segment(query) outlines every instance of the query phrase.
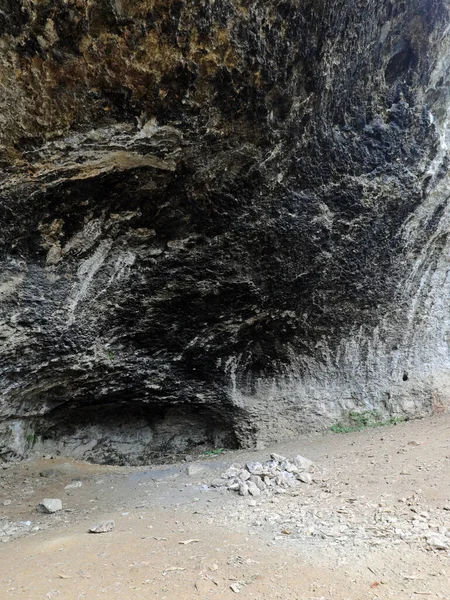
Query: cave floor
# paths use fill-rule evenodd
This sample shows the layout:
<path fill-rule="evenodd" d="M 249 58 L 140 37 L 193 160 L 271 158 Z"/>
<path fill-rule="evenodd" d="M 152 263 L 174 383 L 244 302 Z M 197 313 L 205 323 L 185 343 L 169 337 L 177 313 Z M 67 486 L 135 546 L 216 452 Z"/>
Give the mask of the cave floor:
<path fill-rule="evenodd" d="M 450 415 L 438 415 L 431 418 L 348 434 L 319 434 L 303 436 L 292 442 L 256 451 L 227 451 L 219 456 L 163 466 L 134 468 L 101 466 L 61 459 L 40 459 L 9 465 L 0 470 L 0 573 L 1 599 L 148 599 L 168 600 L 229 598 L 325 600 L 450 598 L 450 503 Z M 208 486 L 230 463 L 268 459 L 272 451 L 291 457 L 301 453 L 316 463 L 313 485 L 300 485 L 282 494 L 264 494 L 259 498 L 241 497 L 222 488 Z M 63 510 L 50 516 L 36 512 L 36 505 L 45 498 L 62 498 Z M 115 530 L 98 536 L 86 533 L 98 520 L 115 519 Z M 82 481 L 81 487 L 65 489 L 72 481 Z M 196 475 L 186 473 L 188 465 L 195 465 Z"/>

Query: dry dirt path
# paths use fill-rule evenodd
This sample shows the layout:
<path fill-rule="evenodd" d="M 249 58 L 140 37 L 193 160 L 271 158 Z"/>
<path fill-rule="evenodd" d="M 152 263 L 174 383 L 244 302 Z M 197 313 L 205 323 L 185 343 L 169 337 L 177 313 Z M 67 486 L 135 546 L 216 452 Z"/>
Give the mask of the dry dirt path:
<path fill-rule="evenodd" d="M 256 451 L 226 452 L 219 457 L 150 468 L 103 467 L 59 459 L 43 459 L 8 466 L 0 471 L 0 592 L 1 600 L 144 599 L 171 600 L 228 598 L 322 600 L 345 600 L 450 598 L 450 549 L 437 549 L 450 541 L 450 415 L 345 435 L 330 434 L 305 436 L 291 443 Z M 289 457 L 301 454 L 316 462 L 313 485 L 301 484 L 281 494 L 264 494 L 256 500 L 208 485 L 232 463 L 267 459 L 274 451 Z M 45 497 L 62 498 L 63 511 L 50 515 L 36 513 L 36 504 Z M 87 534 L 88 528 L 101 519 L 115 519 L 115 531 L 99 535 Z M 82 481 L 81 487 L 65 489 L 72 481 Z M 195 465 L 195 475 L 186 473 L 188 465 Z"/>

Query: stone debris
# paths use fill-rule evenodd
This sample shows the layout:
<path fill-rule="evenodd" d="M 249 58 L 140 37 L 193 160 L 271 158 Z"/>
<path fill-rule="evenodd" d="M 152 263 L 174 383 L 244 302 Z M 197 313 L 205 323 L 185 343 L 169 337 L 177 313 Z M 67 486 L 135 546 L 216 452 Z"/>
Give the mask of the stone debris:
<path fill-rule="evenodd" d="M 450 539 L 444 535 L 439 533 L 433 533 L 426 537 L 427 544 L 432 548 L 439 550 L 450 550 Z"/>
<path fill-rule="evenodd" d="M 74 481 L 67 485 L 66 485 L 64 489 L 66 490 L 70 489 L 74 489 L 82 487 L 82 485 L 83 485 L 81 481 Z"/>
<path fill-rule="evenodd" d="M 280 493 L 301 483 L 311 484 L 313 480 L 311 473 L 314 467 L 313 462 L 303 456 L 297 456 L 291 460 L 277 454 L 273 453 L 270 460 L 263 463 L 259 462 L 248 462 L 244 465 L 234 463 L 222 475 L 221 480 L 214 480 L 210 485 L 214 487 L 226 486 L 231 491 L 237 492 L 242 496 L 260 497 L 263 492 L 270 491 Z"/>
<path fill-rule="evenodd" d="M 113 520 L 108 520 L 99 523 L 95 525 L 89 529 L 89 533 L 105 533 L 113 531 L 115 528 L 115 521 Z"/>
<path fill-rule="evenodd" d="M 40 512 L 51 514 L 56 512 L 62 510 L 62 501 L 59 499 L 51 499 L 47 498 L 42 500 L 40 504 L 37 506 L 37 510 Z"/>
<path fill-rule="evenodd" d="M 293 475 L 286 471 L 280 471 L 276 477 L 269 478 L 270 484 L 258 499 L 252 497 L 248 486 L 254 482 L 255 475 L 240 485 L 245 485 L 248 500 L 237 504 L 228 512 L 215 514 L 215 519 L 225 526 L 241 522 L 250 525 L 252 535 L 257 535 L 258 531 L 270 532 L 273 543 L 301 544 L 302 548 L 308 548 L 311 553 L 317 552 L 326 543 L 327 552 L 332 553 L 338 562 L 347 560 L 349 556 L 358 556 L 362 548 L 368 549 L 398 546 L 423 548 L 450 557 L 450 521 L 448 517 L 448 507 L 434 508 L 424 503 L 419 491 L 406 498 L 397 498 L 388 492 L 375 502 L 345 490 L 338 479 L 332 480 L 326 472 L 316 473 L 313 486 L 300 484 L 299 476 L 312 476 L 305 472 Z M 279 487 L 279 485 L 288 485 L 293 480 L 296 487 Z M 269 469 L 265 462 L 262 469 Z"/>

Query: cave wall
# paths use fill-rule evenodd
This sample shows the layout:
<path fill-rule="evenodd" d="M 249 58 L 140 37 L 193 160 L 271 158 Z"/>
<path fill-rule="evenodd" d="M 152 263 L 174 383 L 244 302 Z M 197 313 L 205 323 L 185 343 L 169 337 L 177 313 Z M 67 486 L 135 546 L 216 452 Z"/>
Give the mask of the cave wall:
<path fill-rule="evenodd" d="M 2 0 L 0 9 L 0 456 L 6 459 L 51 451 L 105 462 L 143 462 L 200 445 L 250 446 L 260 441 L 285 439 L 303 431 L 328 427 L 351 410 L 378 410 L 382 415 L 411 417 L 446 410 L 450 399 L 448 285 L 450 50 L 449 0 L 286 0 L 40 0 Z"/>

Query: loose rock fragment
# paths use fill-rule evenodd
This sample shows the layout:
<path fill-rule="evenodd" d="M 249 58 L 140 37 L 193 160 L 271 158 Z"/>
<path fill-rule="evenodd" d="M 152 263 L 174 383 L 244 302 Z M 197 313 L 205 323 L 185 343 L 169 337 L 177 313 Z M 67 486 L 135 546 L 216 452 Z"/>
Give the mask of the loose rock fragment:
<path fill-rule="evenodd" d="M 240 468 L 230 467 L 222 474 L 222 478 L 227 479 L 234 477 L 236 477 L 241 469 Z"/>
<path fill-rule="evenodd" d="M 66 490 L 70 489 L 74 489 L 82 487 L 82 482 L 80 481 L 74 481 L 64 487 Z"/>
<path fill-rule="evenodd" d="M 255 473 L 259 473 L 262 471 L 263 467 L 261 463 L 257 462 L 249 462 L 246 464 L 246 468 L 251 474 Z"/>
<path fill-rule="evenodd" d="M 297 474 L 297 479 L 302 482 L 307 484 L 311 484 L 312 482 L 312 478 L 310 474 L 305 472 L 303 472 Z"/>
<path fill-rule="evenodd" d="M 105 533 L 113 531 L 115 528 L 115 521 L 113 520 L 108 520 L 99 523 L 95 525 L 89 529 L 89 533 Z"/>
<path fill-rule="evenodd" d="M 62 510 L 62 501 L 59 499 L 50 499 L 46 498 L 41 501 L 37 508 L 41 512 L 50 514 Z"/>
<path fill-rule="evenodd" d="M 211 482 L 211 487 L 218 488 L 227 486 L 227 482 L 223 479 L 222 478 L 220 479 L 216 479 Z"/>
<path fill-rule="evenodd" d="M 312 461 L 306 458 L 299 455 L 295 457 L 293 461 L 295 466 L 297 467 L 299 471 L 304 471 L 308 472 L 312 469 L 313 465 Z"/>
<path fill-rule="evenodd" d="M 278 454 L 272 452 L 271 457 L 274 461 L 282 462 L 286 460 L 286 458 Z"/>
<path fill-rule="evenodd" d="M 241 496 L 245 496 L 249 494 L 249 490 L 248 485 L 244 482 L 243 482 L 239 484 L 239 493 Z"/>
<path fill-rule="evenodd" d="M 255 484 L 258 488 L 258 489 L 262 491 L 265 490 L 267 486 L 261 478 L 260 476 L 256 475 L 251 475 L 249 481 Z"/>
<path fill-rule="evenodd" d="M 251 474 L 246 470 L 245 471 L 244 469 L 239 472 L 239 477 L 242 481 L 246 481 L 249 479 L 250 479 Z"/>
<path fill-rule="evenodd" d="M 438 533 L 434 533 L 426 537 L 426 540 L 429 546 L 435 549 L 440 550 L 445 550 L 450 549 L 450 539 L 443 535 Z"/>
<path fill-rule="evenodd" d="M 254 497 L 258 497 L 261 495 L 261 491 L 253 481 L 249 481 L 247 485 L 249 494 L 253 496 Z"/>
<path fill-rule="evenodd" d="M 292 460 L 287 459 L 277 454 L 273 453 L 270 460 L 263 463 L 249 461 L 244 468 L 237 464 L 232 465 L 229 469 L 222 474 L 222 480 L 213 480 L 211 487 L 219 487 L 226 485 L 230 491 L 239 491 L 240 495 L 245 496 L 249 494 L 256 497 L 267 490 L 277 493 L 283 493 L 289 488 L 296 486 L 299 481 L 308 484 L 312 483 L 312 476 L 307 472 L 312 470 L 313 462 L 299 455 Z M 228 479 L 228 483 L 224 483 L 223 479 Z"/>

